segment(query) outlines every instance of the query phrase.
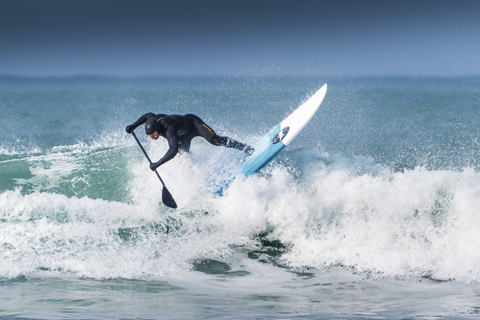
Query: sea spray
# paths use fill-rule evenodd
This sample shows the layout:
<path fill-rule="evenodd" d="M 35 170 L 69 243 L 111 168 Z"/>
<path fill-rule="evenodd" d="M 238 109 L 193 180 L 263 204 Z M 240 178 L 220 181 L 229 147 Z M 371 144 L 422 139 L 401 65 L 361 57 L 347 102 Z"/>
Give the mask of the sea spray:
<path fill-rule="evenodd" d="M 188 78 L 117 79 L 80 77 L 72 79 L 27 79 L 0 82 L 2 112 L 0 145 L 0 308 L 6 317 L 40 314 L 45 318 L 58 318 L 60 309 L 76 318 L 193 317 L 211 317 L 251 312 L 252 317 L 280 317 L 341 318 L 346 316 L 400 318 L 449 316 L 465 318 L 478 314 L 479 248 L 479 195 L 478 137 L 478 79 L 411 79 L 407 78 L 331 79 L 268 79 Z M 179 206 L 176 211 L 160 205 L 161 186 L 132 137 L 124 129 L 144 112 L 196 113 L 219 133 L 252 144 L 324 82 L 329 83 L 329 96 L 305 130 L 270 165 L 246 180 L 235 172 L 245 158 L 244 153 L 211 145 L 200 139 L 193 139 L 191 153 L 179 155 L 158 169 Z M 154 161 L 162 157 L 168 148 L 165 140 L 152 141 L 138 130 L 139 137 Z M 221 197 L 214 190 L 232 177 L 236 177 Z"/>

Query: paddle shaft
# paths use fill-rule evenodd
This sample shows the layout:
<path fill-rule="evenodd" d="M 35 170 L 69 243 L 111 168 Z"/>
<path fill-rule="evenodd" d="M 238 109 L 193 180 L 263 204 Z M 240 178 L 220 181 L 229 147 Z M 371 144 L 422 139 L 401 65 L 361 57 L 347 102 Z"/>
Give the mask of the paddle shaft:
<path fill-rule="evenodd" d="M 145 156 L 149 162 L 151 165 L 152 163 L 152 162 L 149 157 L 142 145 L 136 136 L 134 131 L 131 132 L 133 133 L 131 133 L 135 139 Z M 155 172 L 158 177 L 164 188 L 166 188 L 165 183 L 164 183 L 156 169 L 155 168 Z"/>
<path fill-rule="evenodd" d="M 177 205 L 171 194 L 168 190 L 165 184 L 156 169 L 154 170 L 162 185 L 163 186 L 162 193 L 162 202 L 167 206 L 171 208 L 177 208 Z M 142 151 L 149 162 L 151 164 L 153 163 L 152 162 L 147 154 L 145 150 L 133 131 L 132 131 L 131 135 L 132 134 Z"/>

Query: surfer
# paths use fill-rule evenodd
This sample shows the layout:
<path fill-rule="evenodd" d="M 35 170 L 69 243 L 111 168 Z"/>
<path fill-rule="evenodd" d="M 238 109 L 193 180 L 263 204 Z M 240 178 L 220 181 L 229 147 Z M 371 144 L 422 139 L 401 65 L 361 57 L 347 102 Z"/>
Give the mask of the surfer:
<path fill-rule="evenodd" d="M 156 163 L 151 163 L 150 168 L 153 171 L 160 166 L 175 157 L 178 152 L 188 152 L 193 138 L 201 136 L 211 144 L 218 146 L 223 146 L 229 148 L 234 148 L 244 152 L 248 155 L 252 155 L 255 149 L 245 144 L 224 136 L 219 136 L 197 116 L 192 114 L 180 115 L 173 115 L 146 113 L 132 124 L 126 127 L 126 132 L 130 134 L 140 125 L 145 124 L 145 133 L 153 139 L 156 140 L 161 136 L 168 140 L 169 148 L 165 155 Z"/>

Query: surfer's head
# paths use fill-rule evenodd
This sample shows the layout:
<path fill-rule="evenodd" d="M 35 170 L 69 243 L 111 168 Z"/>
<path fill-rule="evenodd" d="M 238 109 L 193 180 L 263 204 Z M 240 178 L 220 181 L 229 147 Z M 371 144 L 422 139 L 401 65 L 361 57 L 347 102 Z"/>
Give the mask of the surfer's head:
<path fill-rule="evenodd" d="M 155 140 L 159 138 L 160 125 L 157 121 L 153 120 L 148 120 L 145 124 L 145 130 L 146 134 L 150 136 L 151 138 Z"/>

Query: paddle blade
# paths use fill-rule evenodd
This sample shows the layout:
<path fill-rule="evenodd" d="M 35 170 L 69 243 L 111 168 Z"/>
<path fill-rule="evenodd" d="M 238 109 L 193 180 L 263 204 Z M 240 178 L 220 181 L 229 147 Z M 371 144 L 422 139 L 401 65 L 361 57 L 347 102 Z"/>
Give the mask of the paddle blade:
<path fill-rule="evenodd" d="M 177 208 L 177 205 L 173 197 L 170 193 L 166 187 L 163 187 L 162 192 L 162 201 L 165 206 L 172 208 Z"/>

